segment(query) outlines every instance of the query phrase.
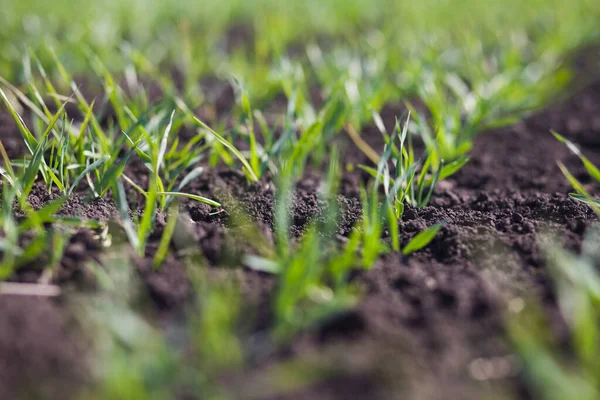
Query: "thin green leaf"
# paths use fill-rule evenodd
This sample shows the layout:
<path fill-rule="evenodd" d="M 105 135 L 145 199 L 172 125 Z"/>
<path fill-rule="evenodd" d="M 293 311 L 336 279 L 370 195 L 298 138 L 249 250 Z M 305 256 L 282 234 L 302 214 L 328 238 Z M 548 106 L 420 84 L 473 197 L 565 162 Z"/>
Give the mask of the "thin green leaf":
<path fill-rule="evenodd" d="M 438 181 L 440 181 L 448 178 L 454 174 L 459 170 L 470 160 L 470 156 L 463 156 L 456 160 L 447 164 L 443 165 L 439 174 Z M 427 185 L 431 184 L 432 178 L 427 179 Z"/>
<path fill-rule="evenodd" d="M 568 170 L 562 162 L 557 162 L 558 165 L 561 170 L 569 182 L 578 193 L 583 195 L 588 198 L 592 199 L 592 198 L 582 185 Z"/>
<path fill-rule="evenodd" d="M 586 197 L 586 196 L 581 194 L 571 193 L 569 196 L 577 200 L 587 204 L 594 207 L 599 207 L 600 209 L 600 200 L 595 199 Z"/>
<path fill-rule="evenodd" d="M 556 132 L 552 130 L 551 131 L 551 132 L 555 137 L 558 140 L 569 148 L 569 150 L 578 156 L 581 156 L 581 153 L 579 149 L 575 144 Z"/>
<path fill-rule="evenodd" d="M 0 87 L 0 96 L 11 114 L 17 125 L 22 135 L 29 150 L 33 153 L 33 149 L 34 149 L 38 146 L 38 142 L 35 137 L 27 127 L 22 119 L 16 111 L 8 99 L 4 91 Z"/>
<path fill-rule="evenodd" d="M 76 178 L 71 186 L 68 191 L 68 194 L 71 195 L 74 190 L 82 179 L 88 174 L 104 165 L 110 158 L 111 157 L 107 155 L 97 160 L 93 163 L 87 166 L 81 174 Z"/>
<path fill-rule="evenodd" d="M 178 206 L 176 203 L 175 205 L 171 207 L 171 212 L 168 219 L 164 230 L 157 250 L 153 260 L 152 268 L 156 269 L 160 267 L 166 258 L 171 240 L 177 224 L 177 220 L 179 215 Z"/>
<path fill-rule="evenodd" d="M 248 254 L 243 257 L 242 263 L 249 268 L 256 271 L 273 274 L 280 274 L 281 270 L 280 264 L 275 261 L 254 255 Z"/>
<path fill-rule="evenodd" d="M 198 177 L 203 173 L 204 169 L 203 167 L 196 167 L 185 176 L 174 191 L 175 192 L 179 192 L 192 181 Z M 165 207 L 169 205 L 173 198 L 172 196 L 168 196 L 165 203 Z"/>
<path fill-rule="evenodd" d="M 197 195 L 187 193 L 175 192 L 157 192 L 157 195 L 161 196 L 165 196 L 184 197 L 204 203 L 210 205 L 214 207 L 220 207 L 221 204 L 213 200 Z"/>
<path fill-rule="evenodd" d="M 225 147 L 235 155 L 245 168 L 248 175 L 251 181 L 256 182 L 259 180 L 255 174 L 251 166 L 245 157 L 229 142 L 222 136 L 212 129 L 198 118 L 193 115 L 193 120 L 200 126 L 208 131 Z"/>
<path fill-rule="evenodd" d="M 0 155 L 1 155 L 4 162 L 6 173 L 5 171 L 4 173 L 2 168 L 0 168 L 0 173 L 8 179 L 10 184 L 13 186 L 16 184 L 17 179 L 14 171 L 11 164 L 10 158 L 9 158 L 5 148 L 4 147 L 1 140 L 0 141 Z"/>
<path fill-rule="evenodd" d="M 104 196 L 108 190 L 116 181 L 122 174 L 128 161 L 135 152 L 135 148 L 126 153 L 118 162 L 114 163 L 105 171 L 99 184 L 99 195 Z"/>
<path fill-rule="evenodd" d="M 407 255 L 419 250 L 423 248 L 429 244 L 433 240 L 436 235 L 442 228 L 442 224 L 436 224 L 419 233 L 406 245 L 402 251 L 403 255 Z"/>
<path fill-rule="evenodd" d="M 137 235 L 134 225 L 129 215 L 128 206 L 126 198 L 125 191 L 122 181 L 119 178 L 116 183 L 117 191 L 117 202 L 120 213 L 121 219 L 122 224 L 126 234 L 132 246 L 137 252 L 140 247 L 140 242 Z"/>
<path fill-rule="evenodd" d="M 21 180 L 21 196 L 21 205 L 23 206 L 25 201 L 33 186 L 43 160 L 43 156 L 47 140 L 47 137 L 43 137 L 36 148 L 32 158 Z"/>
<path fill-rule="evenodd" d="M 393 205 L 388 201 L 386 203 L 387 217 L 390 237 L 392 242 L 392 247 L 393 251 L 400 251 L 400 246 L 398 222 L 396 218 L 396 214 Z"/>
<path fill-rule="evenodd" d="M 166 128 L 161 140 L 157 157 L 155 171 L 157 174 L 163 163 L 164 156 L 167 149 L 168 139 L 173 123 L 173 118 L 175 114 L 175 110 L 173 110 L 171 114 L 169 123 Z"/>
<path fill-rule="evenodd" d="M 156 201 L 158 196 L 157 183 L 157 174 L 152 173 L 149 181 L 146 201 L 141 221 L 138 226 L 138 240 L 139 246 L 137 249 L 138 256 L 143 256 L 144 254 L 146 244 L 152 230 L 156 215 L 157 206 Z"/>

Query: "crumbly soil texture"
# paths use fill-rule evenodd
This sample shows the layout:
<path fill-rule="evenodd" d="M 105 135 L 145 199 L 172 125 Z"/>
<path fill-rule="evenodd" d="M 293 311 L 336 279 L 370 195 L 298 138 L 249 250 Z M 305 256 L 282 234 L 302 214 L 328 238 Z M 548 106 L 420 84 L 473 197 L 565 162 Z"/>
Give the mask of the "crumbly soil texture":
<path fill-rule="evenodd" d="M 558 312 L 554 288 L 538 241 L 542 234 L 553 234 L 568 248 L 577 251 L 587 230 L 597 221 L 593 213 L 584 205 L 569 198 L 570 186 L 556 165 L 559 160 L 585 185 L 593 185 L 579 160 L 550 134 L 551 128 L 580 145 L 591 162 L 600 163 L 600 84 L 595 84 L 513 126 L 481 133 L 476 139 L 469 163 L 452 178 L 438 185 L 429 206 L 419 209 L 407 208 L 400 226 L 403 243 L 427 227 L 443 221 L 444 227 L 428 247 L 408 257 L 388 253 L 370 271 L 356 271 L 351 278 L 362 294 L 356 306 L 301 332 L 284 346 L 266 350 L 257 344 L 272 325 L 271 300 L 277 285 L 273 276 L 243 268 L 238 259 L 247 249 L 238 221 L 249 215 L 267 241 L 273 241 L 274 188 L 268 180 L 250 185 L 239 172 L 218 168 L 199 177 L 188 190 L 218 200 L 224 205 L 219 210 L 185 201 L 181 205 L 189 219 L 184 237 L 202 250 L 209 273 L 239 281 L 245 306 L 254 322 L 248 323 L 247 368 L 227 374 L 224 378 L 236 398 L 269 399 L 395 399 L 480 399 L 495 393 L 531 399 L 518 357 L 512 352 L 505 328 L 506 312 L 531 295 L 541 301 L 557 339 L 568 346 L 568 328 Z M 89 379 L 88 352 L 81 345 L 91 338 L 82 333 L 63 297 L 42 299 L 0 294 L 0 392 L 11 398 L 25 398 L 34 387 L 39 398 L 63 398 L 73 395 L 72 385 L 81 386 Z M 163 326 L 179 320 L 192 303 L 193 287 L 182 261 L 170 257 L 163 269 L 153 271 L 150 258 L 136 260 L 137 275 Z M 95 278 L 83 265 L 92 258 L 101 262 L 103 250 L 94 232 L 82 230 L 71 237 L 63 261 L 49 279 L 69 293 L 95 290 Z M 313 173 L 298 184 L 293 202 L 293 235 L 300 236 L 309 222 L 326 216 L 327 206 L 318 195 L 321 176 Z M 277 365 L 300 360 L 323 377 L 310 385 L 287 391 L 262 379 Z M 361 215 L 358 193 L 359 174 L 349 171 L 344 177 L 339 202 L 338 238 L 346 237 Z M 61 213 L 106 221 L 118 216 L 112 201 L 90 200 L 82 192 L 69 201 Z M 0 135 L 9 155 L 17 157 L 24 150 L 15 127 L 6 115 L 0 115 Z M 346 163 L 369 163 L 345 136 L 339 136 Z M 37 282 L 42 274 L 39 263 L 22 268 L 11 280 L 21 282 Z M 41 187 L 35 187 L 31 199 L 35 208 L 56 197 Z M 362 137 L 378 151 L 383 145 L 375 128 L 366 128 Z M 381 114 L 390 126 L 403 107 L 388 105 Z M 160 238 L 158 234 L 151 239 L 150 253 Z M 164 216 L 158 216 L 157 228 L 164 226 Z"/>

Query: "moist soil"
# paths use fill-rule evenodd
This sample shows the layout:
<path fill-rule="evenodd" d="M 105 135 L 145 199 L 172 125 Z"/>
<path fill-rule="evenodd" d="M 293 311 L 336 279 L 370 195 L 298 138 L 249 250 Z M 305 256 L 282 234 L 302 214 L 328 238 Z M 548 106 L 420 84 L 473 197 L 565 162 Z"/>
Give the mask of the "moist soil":
<path fill-rule="evenodd" d="M 546 109 L 513 126 L 482 133 L 477 139 L 469 163 L 451 179 L 439 184 L 428 207 L 417 209 L 408 207 L 400 224 L 403 243 L 430 225 L 444 221 L 444 227 L 428 247 L 407 258 L 392 254 L 382 257 L 370 271 L 357 271 L 351 278 L 362 294 L 357 306 L 306 329 L 282 347 L 265 349 L 255 343 L 272 325 L 270 303 L 275 287 L 275 278 L 243 267 L 238 257 L 250 248 L 244 237 L 245 218 L 251 218 L 268 244 L 273 242 L 274 188 L 269 179 L 249 185 L 241 173 L 223 168 L 211 169 L 190 185 L 187 190 L 222 202 L 220 210 L 184 200 L 181 205 L 187 220 L 184 242 L 201 250 L 210 275 L 239 282 L 247 314 L 253 316 L 246 348 L 249 368 L 223 378 L 238 399 L 344 399 L 348 398 L 457 399 L 490 398 L 492 393 L 531 398 L 517 357 L 511 351 L 504 323 L 506 312 L 523 298 L 533 296 L 541 301 L 557 340 L 568 346 L 568 330 L 558 311 L 554 290 L 538 240 L 541 233 L 553 233 L 569 249 L 578 250 L 587 229 L 597 220 L 592 211 L 567 196 L 571 188 L 555 163 L 561 160 L 578 179 L 595 190 L 579 160 L 549 133 L 552 128 L 580 145 L 590 160 L 600 164 L 600 84 L 591 85 L 567 100 Z M 23 389 L 38 385 L 46 398 L 74 396 L 87 379 L 87 352 L 76 345 L 84 335 L 70 323 L 72 313 L 63 300 L 69 293 L 95 290 L 94 278 L 83 265 L 91 259 L 101 260 L 103 251 L 96 231 L 78 230 L 70 239 L 65 256 L 50 279 L 68 294 L 52 299 L 0 295 L 0 393 L 15 393 L 7 398 L 24 398 Z M 153 271 L 149 257 L 134 263 L 150 300 L 166 324 L 184 314 L 193 301 L 193 289 L 183 262 L 171 257 L 162 269 Z M 325 218 L 327 205 L 319 197 L 320 175 L 313 171 L 296 186 L 292 214 L 294 236 L 299 237 L 312 220 Z M 361 213 L 358 189 L 359 173 L 346 172 L 338 198 L 340 213 L 336 233 L 340 241 L 348 235 Z M 301 361 L 324 377 L 316 383 L 286 393 L 266 378 L 274 366 Z M 106 222 L 118 215 L 112 201 L 92 200 L 83 192 L 75 195 L 60 212 Z M 12 158 L 26 151 L 9 116 L 0 113 L 0 138 Z M 42 278 L 42 261 L 20 269 L 10 280 L 33 283 Z M 338 139 L 347 164 L 369 163 L 343 134 Z M 34 188 L 30 201 L 36 208 L 57 197 L 40 185 Z M 382 139 L 373 126 L 362 132 L 363 139 L 380 152 Z M 388 127 L 403 110 L 401 106 L 387 105 L 381 114 Z M 156 247 L 166 215 L 159 215 L 156 232 L 149 246 L 149 255 Z M 128 172 L 135 177 L 143 169 L 133 164 Z M 140 207 L 130 203 L 132 214 Z"/>

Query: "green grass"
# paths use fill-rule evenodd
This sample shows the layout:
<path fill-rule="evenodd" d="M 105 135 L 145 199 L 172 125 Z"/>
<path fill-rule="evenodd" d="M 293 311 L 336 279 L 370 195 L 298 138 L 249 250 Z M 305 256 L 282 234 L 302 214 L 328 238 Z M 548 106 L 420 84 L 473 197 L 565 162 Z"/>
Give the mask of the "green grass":
<path fill-rule="evenodd" d="M 579 180 L 573 176 L 565 166 L 560 162 L 558 162 L 560 169 L 571 184 L 576 192 L 570 195 L 574 198 L 589 205 L 597 215 L 600 215 L 600 201 L 591 194 L 589 192 Z M 579 157 L 589 175 L 595 182 L 600 183 L 600 171 L 580 150 L 576 145 L 556 132 L 551 132 L 560 142 L 564 143 L 571 152 Z"/>
<path fill-rule="evenodd" d="M 188 0 L 115 0 L 76 2 L 61 0 L 9 0 L 0 10 L 0 84 L 1 110 L 11 115 L 28 151 L 22 159 L 9 159 L 0 139 L 2 194 L 0 229 L 0 279 L 7 279 L 24 266 L 46 256 L 46 278 L 57 269 L 70 234 L 81 229 L 104 229 L 105 237 L 124 235 L 128 243 L 106 249 L 105 254 L 126 253 L 121 262 L 130 266 L 129 250 L 133 258 L 149 258 L 155 270 L 172 256 L 184 261 L 193 272 L 205 268 L 172 246 L 182 234 L 180 203 L 193 201 L 212 206 L 211 212 L 222 212 L 220 203 L 189 188 L 197 178 L 222 165 L 242 172 L 250 185 L 273 184 L 275 193 L 273 244 L 248 218 L 238 222 L 253 252 L 244 255 L 238 264 L 273 275 L 277 283 L 271 310 L 275 318 L 270 338 L 278 344 L 359 300 L 360 292 L 347 281 L 351 270 L 372 268 L 383 255 L 395 252 L 406 256 L 427 246 L 442 227 L 443 221 L 424 230 L 402 247 L 398 223 L 406 206 L 426 207 L 438 182 L 457 172 L 467 162 L 477 133 L 514 122 L 554 100 L 576 77 L 568 62 L 581 48 L 599 41 L 600 2 L 589 0 L 538 0 L 497 2 L 426 0 L 417 3 L 388 0 L 283 1 L 279 0 L 200 2 Z M 216 377 L 227 368 L 244 365 L 244 353 L 236 328 L 243 316 L 239 288 L 197 278 L 197 312 L 189 316 L 198 363 L 185 364 L 157 330 L 129 310 L 131 305 L 111 289 L 90 309 L 98 309 L 98 323 L 108 330 L 97 373 L 104 385 L 101 398 L 166 398 L 175 387 L 191 388 L 212 397 L 217 395 Z M 309 223 L 301 239 L 291 237 L 294 187 L 304 173 L 327 167 L 321 197 L 327 208 L 326 222 Z M 363 215 L 343 243 L 336 239 L 337 196 L 343 167 L 361 168 L 372 177 L 361 189 Z M 73 197 L 112 200 L 118 209 L 118 224 L 62 217 L 59 209 Z M 348 134 L 370 162 L 364 165 L 342 166 L 335 142 Z M 233 86 L 232 110 L 218 111 L 215 98 L 202 82 L 210 79 Z M 385 104 L 404 106 L 411 116 L 398 115 L 393 130 L 385 126 L 380 112 Z M 59 198 L 34 211 L 28 198 L 36 184 Z M 362 137 L 368 126 L 376 126 L 385 142 L 384 149 L 372 149 Z M 563 168 L 581 198 L 598 210 L 597 201 Z M 578 154 L 596 181 L 600 175 L 574 145 L 556 135 Z M 156 231 L 157 215 L 167 215 L 165 226 Z M 246 35 L 236 46 L 233 26 Z M 97 268 L 96 272 L 110 282 L 112 272 Z M 161 235 L 154 246 L 148 246 L 152 235 Z M 122 325 L 132 328 L 123 338 Z M 318 90 L 321 101 L 312 99 Z"/>

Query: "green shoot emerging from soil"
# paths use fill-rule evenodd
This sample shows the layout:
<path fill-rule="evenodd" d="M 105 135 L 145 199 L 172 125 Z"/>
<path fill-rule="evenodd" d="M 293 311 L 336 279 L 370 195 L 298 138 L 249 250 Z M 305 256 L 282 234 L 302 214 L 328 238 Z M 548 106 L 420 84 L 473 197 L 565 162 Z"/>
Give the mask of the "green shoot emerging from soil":
<path fill-rule="evenodd" d="M 571 195 L 572 197 L 589 205 L 593 209 L 596 214 L 600 216 L 600 201 L 593 196 L 576 177 L 571 174 L 567 168 L 560 161 L 558 164 L 563 173 L 577 193 Z M 576 145 L 556 132 L 552 132 L 556 138 L 567 146 L 569 150 L 579 157 L 590 176 L 594 181 L 600 184 L 600 171 L 580 150 Z"/>
<path fill-rule="evenodd" d="M 428 150 L 417 160 L 411 137 L 408 133 L 410 114 L 402 128 L 397 119 L 393 135 L 388 134 L 379 115 L 374 113 L 376 125 L 384 137 L 386 144 L 382 155 L 379 159 L 378 170 L 362 165 L 360 167 L 382 183 L 387 202 L 394 205 L 396 218 L 402 218 L 405 203 L 415 207 L 422 207 L 427 205 L 437 182 L 449 177 L 459 170 L 469 159 L 465 156 L 445 165 L 444 160 L 439 158 L 435 149 Z"/>

